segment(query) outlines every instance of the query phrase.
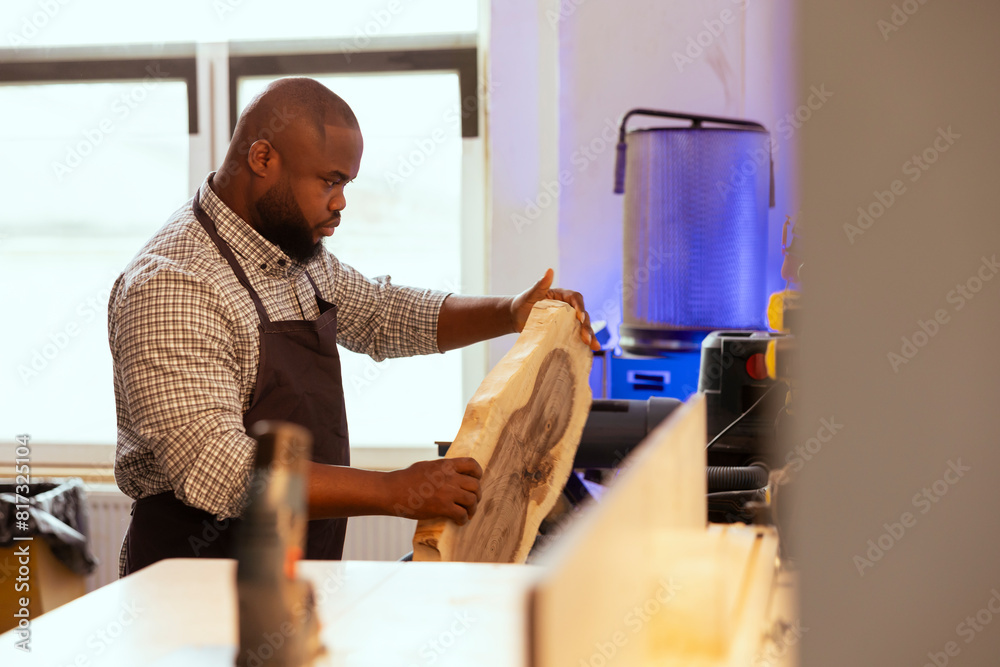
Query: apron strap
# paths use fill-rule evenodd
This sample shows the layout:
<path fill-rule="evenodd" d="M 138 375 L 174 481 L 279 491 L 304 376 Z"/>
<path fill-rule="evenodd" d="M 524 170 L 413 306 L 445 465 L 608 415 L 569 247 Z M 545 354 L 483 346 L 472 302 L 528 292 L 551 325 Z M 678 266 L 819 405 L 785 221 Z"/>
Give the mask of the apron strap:
<path fill-rule="evenodd" d="M 239 281 L 244 287 L 253 301 L 262 323 L 267 323 L 271 322 L 259 296 L 251 285 L 249 280 L 230 247 L 219 235 L 215 223 L 207 214 L 200 205 L 199 196 L 201 191 L 197 191 L 193 199 L 193 207 L 196 217 L 216 246 L 223 257 L 230 265 Z M 318 302 L 320 297 L 318 287 L 307 270 L 305 274 L 313 288 Z"/>
<path fill-rule="evenodd" d="M 312 286 L 314 290 L 315 295 L 319 300 L 320 296 L 320 293 L 316 284 L 310 274 L 306 270 L 305 274 Z"/>
<path fill-rule="evenodd" d="M 199 199 L 200 191 L 195 193 L 193 201 L 193 207 L 195 215 L 216 246 L 223 257 L 230 265 L 240 283 L 245 287 L 255 306 L 262 323 L 270 323 L 270 320 L 259 296 L 251 285 L 249 280 L 229 246 L 219 235 L 215 223 L 207 214 L 200 205 Z"/>

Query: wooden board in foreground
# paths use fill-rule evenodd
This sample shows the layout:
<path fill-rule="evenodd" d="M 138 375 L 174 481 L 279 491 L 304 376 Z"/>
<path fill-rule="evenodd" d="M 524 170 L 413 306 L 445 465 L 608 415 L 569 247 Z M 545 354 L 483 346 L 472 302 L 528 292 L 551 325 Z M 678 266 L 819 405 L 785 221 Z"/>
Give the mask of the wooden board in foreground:
<path fill-rule="evenodd" d="M 589 374 L 593 354 L 580 338 L 580 326 L 572 306 L 546 299 L 537 303 L 513 348 L 486 377 L 468 405 L 460 430 L 448 451 L 446 457 L 474 457 L 483 468 L 482 497 L 475 515 L 464 527 L 445 519 L 419 521 L 413 541 L 414 561 L 445 561 L 523 563 L 537 535 L 539 524 L 553 506 L 567 481 L 591 403 Z"/>
<path fill-rule="evenodd" d="M 582 665 L 681 665 L 696 666 L 751 665 L 762 644 L 775 568 L 778 538 L 772 528 L 741 525 L 707 526 L 705 457 L 706 419 L 704 398 L 697 394 L 651 433 L 625 462 L 624 469 L 599 502 L 588 509 L 543 559 L 544 571 L 531 595 L 529 605 L 531 667 L 578 667 Z"/>

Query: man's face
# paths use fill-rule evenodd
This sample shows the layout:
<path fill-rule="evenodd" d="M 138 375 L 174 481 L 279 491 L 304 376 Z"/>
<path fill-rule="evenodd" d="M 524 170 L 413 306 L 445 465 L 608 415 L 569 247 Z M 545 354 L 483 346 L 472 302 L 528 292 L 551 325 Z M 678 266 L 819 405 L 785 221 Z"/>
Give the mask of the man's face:
<path fill-rule="evenodd" d="M 314 139 L 291 142 L 282 158 L 282 169 L 278 182 L 271 186 L 254 204 L 258 231 L 294 259 L 305 262 L 316 256 L 321 250 L 323 237 L 332 235 L 340 220 L 341 212 L 346 206 L 344 187 L 358 175 L 363 147 L 361 133 L 357 130 L 327 125 L 324 142 Z"/>

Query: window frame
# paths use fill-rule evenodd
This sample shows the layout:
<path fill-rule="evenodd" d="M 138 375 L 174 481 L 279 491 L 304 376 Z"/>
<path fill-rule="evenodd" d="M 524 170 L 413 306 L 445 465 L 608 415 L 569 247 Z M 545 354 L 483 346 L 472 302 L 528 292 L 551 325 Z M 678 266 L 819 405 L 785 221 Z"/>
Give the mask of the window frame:
<path fill-rule="evenodd" d="M 294 44 L 262 42 L 231 44 L 228 58 L 229 106 L 230 134 L 234 131 L 239 114 L 237 88 L 242 77 L 284 76 L 300 74 L 321 75 L 420 72 L 454 72 L 458 74 L 462 109 L 462 138 L 479 137 L 479 115 L 477 50 L 475 46 L 467 46 L 461 39 L 452 47 L 432 46 L 428 48 L 391 49 L 389 40 L 377 46 L 355 51 L 349 48 L 331 49 L 328 41 L 302 40 Z M 286 49 L 279 51 L 280 44 L 286 44 Z M 471 101 L 467 108 L 464 103 L 465 99 Z"/>
<path fill-rule="evenodd" d="M 374 38 L 362 50 L 353 39 L 185 43 L 0 49 L 0 85 L 70 83 L 143 80 L 151 67 L 167 73 L 163 80 L 186 82 L 188 100 L 189 167 L 191 188 L 196 188 L 224 154 L 238 118 L 238 84 L 243 77 L 301 74 L 355 74 L 430 71 L 458 73 L 462 108 L 462 140 L 470 155 L 463 149 L 462 201 L 463 225 L 461 249 L 462 283 L 466 291 L 482 292 L 486 277 L 474 266 L 485 254 L 485 229 L 466 230 L 466 217 L 485 228 L 485 204 L 469 201 L 481 195 L 481 188 L 474 188 L 468 198 L 465 187 L 481 180 L 484 167 L 481 162 L 479 59 L 476 34 L 397 36 Z M 32 463 L 42 467 L 98 472 L 113 465 L 116 443 L 88 444 L 32 442 Z M 436 456 L 435 443 L 418 446 L 387 445 L 352 447 L 352 456 L 358 466 L 374 469 L 393 469 Z M 462 396 L 467 401 L 486 372 L 485 347 L 463 349 Z M 0 435 L 0 476 L 6 476 L 15 456 L 16 443 L 13 433 Z"/>
<path fill-rule="evenodd" d="M 141 80 L 150 75 L 148 68 L 169 73 L 159 78 L 166 81 L 182 81 L 186 83 L 188 99 L 188 131 L 191 135 L 199 133 L 197 70 L 194 44 L 176 44 L 172 49 L 177 55 L 156 55 L 155 51 L 149 51 L 143 58 L 143 49 L 125 47 L 117 51 L 119 57 L 93 57 L 100 54 L 84 48 L 47 48 L 43 50 L 0 50 L 0 84 L 41 84 L 103 82 L 113 82 L 127 80 Z M 74 58 L 74 53 L 83 57 Z"/>

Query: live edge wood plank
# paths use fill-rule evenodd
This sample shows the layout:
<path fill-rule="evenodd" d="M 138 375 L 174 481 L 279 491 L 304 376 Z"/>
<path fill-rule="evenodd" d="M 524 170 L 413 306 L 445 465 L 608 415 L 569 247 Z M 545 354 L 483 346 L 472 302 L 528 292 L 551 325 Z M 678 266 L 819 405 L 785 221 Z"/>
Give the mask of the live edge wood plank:
<path fill-rule="evenodd" d="M 484 469 L 481 500 L 473 519 L 463 527 L 444 519 L 419 521 L 413 539 L 414 561 L 445 561 L 523 563 L 537 535 L 538 526 L 555 503 L 569 475 L 591 403 L 589 374 L 593 354 L 580 338 L 580 324 L 572 307 L 558 301 L 544 300 L 537 303 L 515 345 L 492 370 L 469 402 L 459 433 L 449 449 L 446 457 L 474 457 Z"/>

